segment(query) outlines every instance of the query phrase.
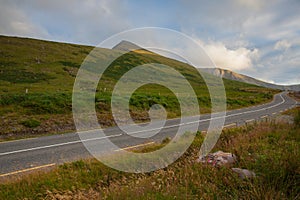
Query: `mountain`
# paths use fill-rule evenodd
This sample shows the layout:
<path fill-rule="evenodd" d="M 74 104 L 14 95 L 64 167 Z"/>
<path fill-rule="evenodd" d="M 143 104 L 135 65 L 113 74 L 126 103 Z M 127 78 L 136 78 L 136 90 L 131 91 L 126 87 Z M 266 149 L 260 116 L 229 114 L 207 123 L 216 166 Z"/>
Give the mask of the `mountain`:
<path fill-rule="evenodd" d="M 9 137 L 20 134 L 41 134 L 74 130 L 72 115 L 72 98 L 74 82 L 78 71 L 82 63 L 95 47 L 74 44 L 62 43 L 25 38 L 0 36 L 0 114 L 1 120 L 0 137 Z M 185 63 L 150 52 L 151 51 L 141 50 L 128 52 L 114 60 L 101 76 L 95 95 L 95 106 L 100 125 L 109 126 L 114 124 L 113 116 L 111 112 L 111 98 L 113 90 L 123 75 L 135 67 L 141 65 L 148 65 L 137 72 L 136 77 L 147 74 L 154 69 L 153 63 L 157 63 L 171 67 L 184 76 L 195 92 L 201 109 L 201 114 L 211 112 L 211 105 L 210 94 L 204 80 L 195 68 Z M 173 91 L 159 84 L 147 84 L 135 90 L 130 100 L 130 109 L 134 120 L 143 121 L 148 120 L 148 112 L 152 105 L 157 104 L 164 105 L 168 113 L 168 117 L 179 117 L 181 112 L 179 103 Z M 262 87 L 232 80 L 224 79 L 224 85 L 226 89 L 226 101 L 228 109 L 240 108 L 270 101 L 277 90 Z M 181 83 L 182 78 L 175 73 L 166 74 L 166 68 L 156 69 L 155 77 L 159 80 L 168 82 L 185 99 L 189 101 L 189 97 Z M 137 49 L 135 45 L 125 40 L 111 49 L 97 47 L 97 56 L 102 59 L 109 59 L 113 56 L 120 53 L 120 49 Z M 132 83 L 140 84 L 139 78 L 132 77 Z M 210 79 L 219 77 L 208 74 Z M 191 114 L 196 108 L 191 108 Z M 93 73 L 93 68 L 88 69 Z M 191 105 L 190 102 L 185 105 Z"/>
<path fill-rule="evenodd" d="M 124 40 L 122 40 L 122 41 L 113 47 L 112 50 L 127 51 L 127 52 L 132 51 L 133 51 L 140 54 L 151 54 L 155 55 L 156 54 L 152 52 L 137 45 L 131 42 Z"/>
<path fill-rule="evenodd" d="M 123 40 L 112 48 L 114 50 L 126 51 L 130 51 L 135 50 L 142 49 L 142 48 L 135 44 L 131 42 L 124 40 Z"/>
<path fill-rule="evenodd" d="M 236 73 L 232 71 L 224 69 L 216 68 L 201 68 L 202 71 L 213 75 L 216 76 L 231 80 L 239 81 L 242 82 L 256 85 L 268 88 L 283 90 L 287 90 L 300 91 L 300 84 L 296 85 L 289 85 L 287 86 L 274 84 L 265 82 L 248 76 Z"/>
<path fill-rule="evenodd" d="M 265 82 L 245 75 L 239 74 L 229 70 L 218 68 L 201 68 L 202 71 L 213 75 L 219 77 L 231 80 L 247 83 L 268 88 L 283 90 L 287 90 L 300 91 L 300 84 L 298 85 L 289 85 L 287 86 L 274 84 Z M 112 48 L 114 50 L 126 51 L 130 51 L 134 50 L 134 51 L 142 54 L 146 53 L 149 54 L 154 54 L 154 53 L 135 44 L 131 42 L 124 40 L 123 40 Z"/>

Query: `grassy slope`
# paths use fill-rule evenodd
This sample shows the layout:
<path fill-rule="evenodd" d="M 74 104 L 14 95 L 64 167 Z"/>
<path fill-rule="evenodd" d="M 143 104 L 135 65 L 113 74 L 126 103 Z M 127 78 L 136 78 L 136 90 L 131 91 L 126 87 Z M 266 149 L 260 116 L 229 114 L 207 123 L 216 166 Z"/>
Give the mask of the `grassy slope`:
<path fill-rule="evenodd" d="M 93 48 L 93 47 L 29 39 L 1 36 L 0 37 L 0 114 L 3 120 L 0 130 L 1 137 L 18 135 L 22 135 L 57 132 L 62 132 L 74 129 L 71 113 L 71 102 L 73 83 L 75 79 L 77 71 L 84 59 Z M 186 64 L 154 54 L 143 54 L 131 52 L 124 57 L 120 58 L 113 63 L 109 70 L 105 72 L 103 80 L 99 85 L 96 97 L 96 106 L 100 123 L 105 126 L 113 125 L 113 121 L 110 112 L 110 94 L 112 87 L 123 73 L 130 69 L 138 64 L 153 62 L 165 64 L 173 67 L 184 75 L 189 81 L 193 87 L 198 97 L 202 112 L 209 112 L 210 108 L 210 101 L 207 89 L 200 75 L 191 67 Z M 154 85 L 141 88 L 135 92 L 131 101 L 132 115 L 136 120 L 142 121 L 148 118 L 147 111 L 152 104 L 157 103 L 164 104 L 169 112 L 169 117 L 179 116 L 178 103 L 171 92 L 164 88 Z M 230 109 L 262 103 L 270 100 L 276 91 L 234 81 L 224 80 L 226 89 L 228 108 Z M 109 56 L 114 51 L 107 49 L 101 49 L 104 56 Z M 102 91 L 107 88 L 106 92 Z M 24 93 L 28 90 L 27 94 Z"/>
<path fill-rule="evenodd" d="M 119 199 L 175 199 L 226 199 L 299 199 L 300 169 L 300 124 L 299 120 L 300 107 L 290 112 L 296 119 L 293 126 L 279 117 L 276 121 L 264 122 L 239 128 L 233 128 L 224 131 L 213 151 L 221 150 L 235 153 L 239 161 L 233 166 L 252 170 L 259 176 L 253 180 L 241 180 L 229 168 L 223 167 L 218 169 L 194 162 L 203 140 L 203 136 L 198 134 L 188 151 L 178 160 L 167 168 L 146 174 L 134 174 L 119 172 L 109 168 L 94 160 L 74 162 L 60 166 L 48 173 L 41 172 L 10 183 L 0 185 L 0 199 L 21 199 L 26 197 L 30 199 Z M 165 144 L 145 148 L 139 151 L 151 151 Z"/>

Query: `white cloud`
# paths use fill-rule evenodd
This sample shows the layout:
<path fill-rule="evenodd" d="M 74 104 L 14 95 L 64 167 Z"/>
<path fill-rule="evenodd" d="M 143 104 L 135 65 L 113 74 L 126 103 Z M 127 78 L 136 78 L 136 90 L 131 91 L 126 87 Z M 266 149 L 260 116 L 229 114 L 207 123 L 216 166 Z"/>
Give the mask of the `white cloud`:
<path fill-rule="evenodd" d="M 289 49 L 292 45 L 291 43 L 286 40 L 281 40 L 275 43 L 277 44 L 274 45 L 274 49 L 277 50 L 285 50 Z"/>
<path fill-rule="evenodd" d="M 259 53 L 258 49 L 253 49 L 253 50 L 245 48 L 246 47 L 240 47 L 235 49 L 231 49 L 227 48 L 224 44 L 220 42 L 216 43 L 211 42 L 206 44 L 202 42 L 201 42 L 204 49 L 211 58 L 216 65 L 217 67 L 231 70 L 238 71 L 246 69 L 253 67 L 253 61 L 258 59 L 259 55 Z"/>
<path fill-rule="evenodd" d="M 175 29 L 202 40 L 202 44 L 207 52 L 218 67 L 229 69 L 260 78 L 277 82 L 286 82 L 291 79 L 299 82 L 299 78 L 294 78 L 300 71 L 299 59 L 300 45 L 299 33 L 300 29 L 300 16 L 299 11 L 300 1 L 294 0 L 287 2 L 283 0 L 235 0 L 213 1 L 196 0 L 186 1 L 173 1 L 172 4 L 139 1 L 90 0 L 86 1 L 76 0 L 53 0 L 49 1 L 31 0 L 24 1 L 14 0 L 0 0 L 0 34 L 22 36 L 85 44 L 95 45 L 112 35 L 130 28 L 145 26 L 158 26 Z M 198 58 L 199 52 L 187 52 Z M 142 39 L 147 38 L 143 34 Z"/>
<path fill-rule="evenodd" d="M 32 0 L 24 1 L 15 1 L 14 0 L 1 2 L 0 11 L 0 34 L 31 37 L 44 39 L 96 45 L 96 44 L 112 35 L 129 28 L 131 26 L 126 16 L 128 14 L 123 2 L 106 0 L 96 0 L 82 1 L 78 0 L 70 1 L 63 1 L 59 0 L 45 1 Z"/>
<path fill-rule="evenodd" d="M 300 3 L 298 0 L 292 0 L 287 3 L 283 0 L 255 0 L 251 1 L 243 0 L 226 0 L 221 3 L 216 1 L 182 1 L 182 3 L 179 20 L 181 27 L 187 34 L 192 34 L 204 41 L 203 45 L 208 53 L 219 67 L 230 69 L 257 78 L 276 82 L 277 83 L 290 83 L 290 80 L 295 81 L 300 79 L 294 79 L 300 71 L 300 62 L 294 58 L 299 57 L 300 47 L 299 31 L 300 27 L 299 9 Z M 220 42 L 218 43 L 209 43 L 210 40 Z"/>

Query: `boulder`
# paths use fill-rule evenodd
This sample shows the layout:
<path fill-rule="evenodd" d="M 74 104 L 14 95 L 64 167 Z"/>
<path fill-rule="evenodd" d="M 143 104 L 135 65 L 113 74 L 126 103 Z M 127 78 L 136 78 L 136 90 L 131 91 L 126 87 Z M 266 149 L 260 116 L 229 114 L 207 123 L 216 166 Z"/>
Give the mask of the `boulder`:
<path fill-rule="evenodd" d="M 214 153 L 210 153 L 206 156 L 202 157 L 197 160 L 199 162 L 210 164 L 213 166 L 221 166 L 225 165 L 234 164 L 237 160 L 235 155 L 234 154 L 221 151 L 218 151 Z"/>

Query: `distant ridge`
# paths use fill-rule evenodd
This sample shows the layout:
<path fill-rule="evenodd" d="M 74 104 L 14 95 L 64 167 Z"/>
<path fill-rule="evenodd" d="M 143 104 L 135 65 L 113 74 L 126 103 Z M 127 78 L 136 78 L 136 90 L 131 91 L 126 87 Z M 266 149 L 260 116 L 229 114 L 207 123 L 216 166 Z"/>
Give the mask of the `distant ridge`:
<path fill-rule="evenodd" d="M 200 68 L 202 71 L 213 75 L 219 77 L 227 79 L 246 83 L 273 89 L 285 90 L 300 91 L 300 84 L 294 85 L 286 85 L 288 86 L 274 84 L 266 82 L 244 75 L 228 70 L 219 68 Z M 156 54 L 131 42 L 124 40 L 121 41 L 121 42 L 116 45 L 112 48 L 113 50 L 128 51 L 135 51 L 139 53 L 154 54 Z"/>
<path fill-rule="evenodd" d="M 227 79 L 238 81 L 242 82 L 256 85 L 269 88 L 283 90 L 287 90 L 300 91 L 300 84 L 296 85 L 287 85 L 289 86 L 280 85 L 269 83 L 262 81 L 256 79 L 245 75 L 239 74 L 229 70 L 218 68 L 201 68 L 200 70 L 213 75 Z"/>
<path fill-rule="evenodd" d="M 287 86 L 274 84 L 265 82 L 257 79 L 228 70 L 219 68 L 200 68 L 202 71 L 213 75 L 216 76 L 231 80 L 247 83 L 268 88 L 283 90 L 285 90 L 300 91 L 300 84 L 294 85 L 289 85 Z M 156 54 L 131 42 L 124 40 L 121 41 L 121 42 L 116 45 L 112 48 L 113 50 L 128 51 L 135 51 L 139 53 L 154 54 Z"/>

